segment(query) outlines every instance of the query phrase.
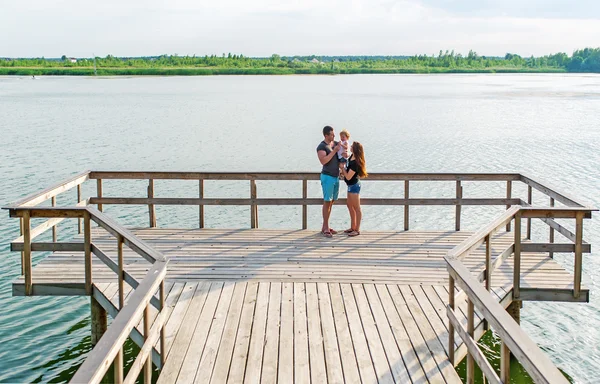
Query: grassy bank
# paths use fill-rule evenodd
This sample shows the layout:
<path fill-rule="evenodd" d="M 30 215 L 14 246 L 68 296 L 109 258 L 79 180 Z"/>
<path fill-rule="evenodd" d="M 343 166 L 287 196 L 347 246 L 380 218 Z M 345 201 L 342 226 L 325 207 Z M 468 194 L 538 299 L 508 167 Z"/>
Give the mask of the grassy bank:
<path fill-rule="evenodd" d="M 563 73 L 567 71 L 560 68 L 477 68 L 439 68 L 435 67 L 393 68 L 366 68 L 332 69 L 328 67 L 296 68 L 267 67 L 259 68 L 212 68 L 208 67 L 198 68 L 191 67 L 189 68 L 97 68 L 97 76 L 191 76 L 214 75 L 278 75 L 323 74 L 327 75 L 342 74 L 411 74 L 456 73 Z M 33 76 L 94 76 L 94 69 L 90 67 L 79 67 L 75 68 L 63 67 L 0 67 L 0 75 Z"/>

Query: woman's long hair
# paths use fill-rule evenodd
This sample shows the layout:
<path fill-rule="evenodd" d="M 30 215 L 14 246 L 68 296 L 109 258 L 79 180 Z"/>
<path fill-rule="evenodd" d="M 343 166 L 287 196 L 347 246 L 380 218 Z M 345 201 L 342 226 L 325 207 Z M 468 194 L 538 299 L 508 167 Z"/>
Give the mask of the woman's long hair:
<path fill-rule="evenodd" d="M 358 176 L 365 179 L 368 175 L 366 167 L 366 162 L 365 162 L 363 146 L 358 141 L 354 141 L 352 145 L 352 150 L 353 156 L 357 164 L 358 171 L 357 172 Z"/>

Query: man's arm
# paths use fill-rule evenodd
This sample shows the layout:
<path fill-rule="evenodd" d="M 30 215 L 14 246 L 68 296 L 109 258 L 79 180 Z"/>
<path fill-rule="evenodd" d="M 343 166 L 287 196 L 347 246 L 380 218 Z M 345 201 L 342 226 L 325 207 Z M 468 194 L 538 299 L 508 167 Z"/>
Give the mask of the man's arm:
<path fill-rule="evenodd" d="M 327 155 L 325 150 L 321 150 L 317 151 L 318 157 L 322 165 L 324 165 L 328 163 L 333 157 L 337 155 L 337 151 L 339 150 L 339 143 L 338 143 L 331 152 Z"/>

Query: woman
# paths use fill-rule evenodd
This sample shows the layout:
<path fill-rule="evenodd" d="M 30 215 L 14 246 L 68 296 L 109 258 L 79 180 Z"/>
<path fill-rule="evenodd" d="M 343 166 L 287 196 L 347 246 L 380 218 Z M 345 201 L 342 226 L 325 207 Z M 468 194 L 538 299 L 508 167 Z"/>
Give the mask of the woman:
<path fill-rule="evenodd" d="M 352 237 L 360 235 L 360 227 L 362 216 L 360 204 L 360 194 L 361 184 L 360 179 L 368 176 L 365 163 L 363 146 L 358 142 L 355 141 L 352 145 L 352 153 L 345 167 L 341 163 L 341 172 L 348 187 L 347 198 L 347 206 L 350 214 L 351 222 L 350 228 L 344 231 L 347 235 Z"/>

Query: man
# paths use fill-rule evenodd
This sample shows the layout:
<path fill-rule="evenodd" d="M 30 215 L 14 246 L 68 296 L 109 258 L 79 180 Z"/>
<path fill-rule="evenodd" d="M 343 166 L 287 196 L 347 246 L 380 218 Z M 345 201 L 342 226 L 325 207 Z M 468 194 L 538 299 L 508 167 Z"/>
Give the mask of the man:
<path fill-rule="evenodd" d="M 338 199 L 339 189 L 339 162 L 337 153 L 340 148 L 340 144 L 334 141 L 335 135 L 333 128 L 330 126 L 325 126 L 323 129 L 324 140 L 317 146 L 317 153 L 319 160 L 323 166 L 320 177 L 324 200 L 322 211 L 323 219 L 322 232 L 323 236 L 330 238 L 338 232 L 329 227 L 329 220 L 333 202 Z"/>

